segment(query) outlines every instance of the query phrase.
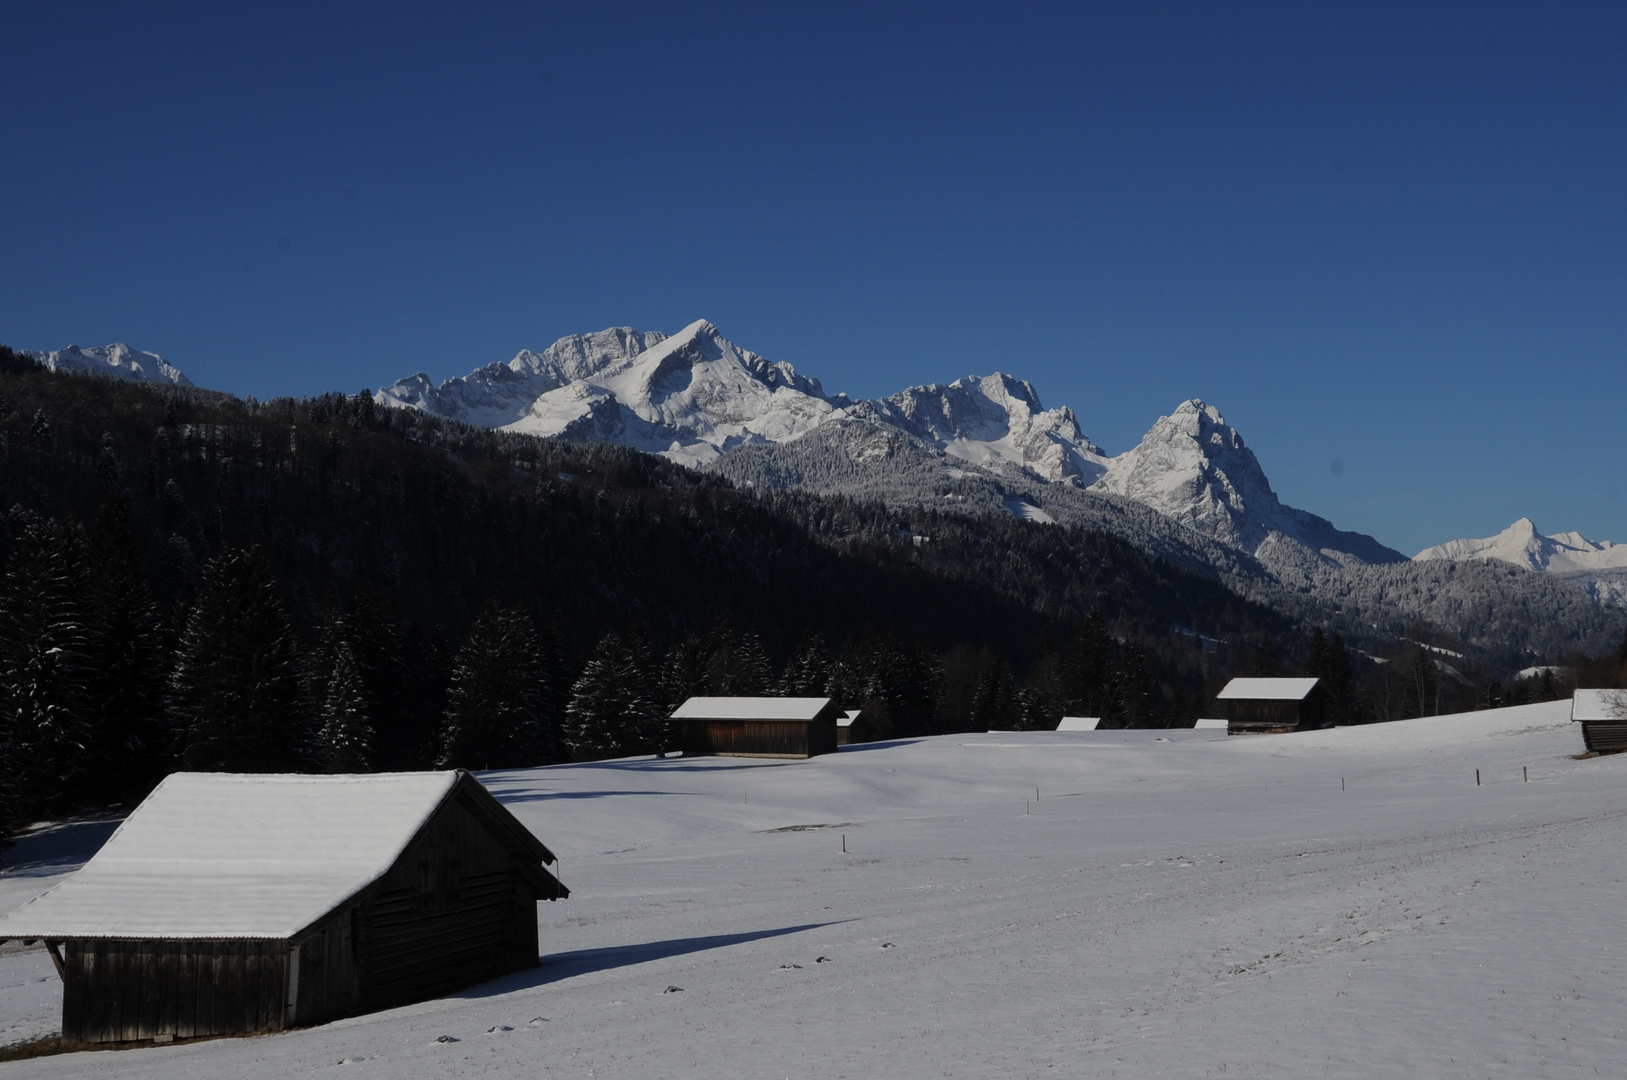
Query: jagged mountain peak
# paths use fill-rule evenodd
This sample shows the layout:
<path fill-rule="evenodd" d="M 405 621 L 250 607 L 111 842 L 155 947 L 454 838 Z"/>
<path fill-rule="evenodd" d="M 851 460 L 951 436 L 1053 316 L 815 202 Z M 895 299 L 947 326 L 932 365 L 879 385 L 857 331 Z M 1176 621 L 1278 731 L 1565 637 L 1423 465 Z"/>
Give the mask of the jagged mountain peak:
<path fill-rule="evenodd" d="M 1281 504 L 1255 454 L 1215 406 L 1195 397 L 1182 403 L 1169 415 L 1160 418 L 1136 447 L 1113 459 L 1091 490 L 1122 496 L 1147 505 L 1209 537 L 1263 557 L 1280 550 L 1283 536 L 1338 562 L 1351 557 L 1367 563 L 1403 562 L 1406 557 L 1366 535 L 1339 530 L 1323 518 Z"/>
<path fill-rule="evenodd" d="M 975 465 L 1023 469 L 1049 481 L 1066 481 L 1083 486 L 1095 481 L 1106 468 L 1106 455 L 1084 435 L 1071 408 L 1045 410 L 1032 384 L 999 371 L 987 376 L 966 376 L 948 384 L 928 384 L 912 387 L 884 399 L 866 403 L 856 412 L 899 427 L 934 445 L 950 455 Z"/>
<path fill-rule="evenodd" d="M 31 351 L 24 353 L 54 371 L 77 372 L 126 379 L 139 382 L 160 383 L 189 387 L 194 384 L 180 370 L 157 354 L 143 351 L 123 343 L 115 343 L 104 347 L 82 348 L 75 344 L 53 351 Z"/>

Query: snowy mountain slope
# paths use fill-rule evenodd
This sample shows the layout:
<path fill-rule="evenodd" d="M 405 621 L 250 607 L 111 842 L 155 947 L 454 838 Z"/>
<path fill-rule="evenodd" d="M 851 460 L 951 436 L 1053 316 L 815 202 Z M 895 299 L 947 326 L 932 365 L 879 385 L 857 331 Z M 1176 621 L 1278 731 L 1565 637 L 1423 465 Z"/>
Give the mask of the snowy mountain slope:
<path fill-rule="evenodd" d="M 947 385 L 931 384 L 909 388 L 882 400 L 861 402 L 848 410 L 848 415 L 894 426 L 942 449 L 946 454 L 978 466 L 1009 466 L 1027 470 L 1042 479 L 1088 485 L 1101 476 L 1109 458 L 1084 435 L 1071 408 L 1045 410 L 1031 384 L 998 372 L 987 377 L 968 376 Z"/>
<path fill-rule="evenodd" d="M 142 351 L 119 342 L 105 347 L 82 348 L 76 345 L 54 351 L 29 351 L 24 354 L 38 361 L 54 372 L 75 372 L 120 378 L 136 382 L 165 383 L 186 387 L 193 386 L 192 382 L 177 368 L 156 354 Z"/>
<path fill-rule="evenodd" d="M 1627 545 L 1590 541 L 1577 532 L 1542 535 L 1530 518 L 1523 517 L 1498 534 L 1489 538 L 1455 540 L 1425 549 L 1414 556 L 1415 561 L 1450 559 L 1496 559 L 1535 571 L 1569 575 L 1611 570 L 1627 570 Z"/>
<path fill-rule="evenodd" d="M 1032 385 L 1004 373 L 912 387 L 884 399 L 858 401 L 825 395 L 819 382 L 736 346 L 703 319 L 671 338 L 624 328 L 562 339 L 541 354 L 523 352 L 513 360 L 434 386 L 423 373 L 379 390 L 378 402 L 526 433 L 625 444 L 693 466 L 713 466 L 740 481 L 767 488 L 799 487 L 858 496 L 888 488 L 891 498 L 914 499 L 900 488 L 899 460 L 910 459 L 921 494 L 948 479 L 979 474 L 996 479 L 995 487 L 1065 486 L 1144 505 L 1198 536 L 1285 564 L 1400 561 L 1405 557 L 1360 534 L 1339 531 L 1329 521 L 1281 505 L 1252 452 L 1213 407 L 1192 400 L 1159 421 L 1137 448 L 1113 459 L 1088 439 L 1070 408 L 1045 409 Z M 1004 489 L 986 492 L 992 513 L 1019 504 L 1044 511 L 1044 501 Z M 739 469 L 720 463 L 742 451 L 752 455 Z M 789 449 L 815 432 L 821 436 L 808 446 Z M 951 502 L 966 493 L 936 491 Z"/>
<path fill-rule="evenodd" d="M 724 1077 L 1319 1076 L 1384 1080 L 1432 1076 L 1587 1077 L 1612 1074 L 1627 997 L 1627 953 L 1609 946 L 1618 929 L 1620 820 L 1627 814 L 1627 757 L 1572 760 L 1581 743 L 1563 702 L 1458 716 L 1245 740 L 1207 732 L 1103 732 L 970 735 L 866 746 L 806 762 L 638 759 L 484 775 L 495 794 L 560 855 L 572 899 L 537 907 L 542 965 L 435 1000 L 276 1035 L 0 1063 L 0 1077 L 256 1078 L 289 1076 Z M 46 1031 L 60 1009 L 61 985 L 44 951 L 0 955 L 0 1031 Z"/>
<path fill-rule="evenodd" d="M 1280 543 L 1273 537 L 1285 537 L 1329 557 L 1351 556 L 1363 563 L 1404 562 L 1404 556 L 1361 534 L 1341 531 L 1324 519 L 1283 505 L 1274 493 L 1255 455 L 1215 407 L 1195 399 L 1183 403 L 1172 415 L 1160 418 L 1137 447 L 1112 459 L 1092 488 L 1143 503 L 1203 534 L 1251 553 L 1265 555 Z"/>
<path fill-rule="evenodd" d="M 493 365 L 433 388 L 423 373 L 381 389 L 376 398 L 383 405 L 414 408 L 504 430 L 583 441 L 608 441 L 659 454 L 697 468 L 737 445 L 795 439 L 831 415 L 840 405 L 825 396 L 818 382 L 798 374 L 790 364 L 771 362 L 724 339 L 710 322 L 699 320 L 672 337 L 623 328 L 563 339 L 541 354 L 523 352 L 506 365 Z"/>

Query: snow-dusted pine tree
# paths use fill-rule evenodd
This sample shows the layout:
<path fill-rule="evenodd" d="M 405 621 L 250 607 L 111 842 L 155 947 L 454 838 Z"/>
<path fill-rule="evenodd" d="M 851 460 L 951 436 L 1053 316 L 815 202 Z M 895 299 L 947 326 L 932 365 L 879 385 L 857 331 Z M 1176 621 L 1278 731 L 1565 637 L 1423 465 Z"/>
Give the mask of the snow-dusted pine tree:
<path fill-rule="evenodd" d="M 88 604 L 83 548 L 73 527 L 34 519 L 26 522 L 13 544 L 0 611 L 0 689 L 4 693 L 0 716 L 0 736 L 5 742 L 7 775 L 2 778 L 13 799 L 13 811 L 22 821 L 83 801 L 75 787 L 85 771 L 91 728 Z"/>
<path fill-rule="evenodd" d="M 205 566 L 198 597 L 186 619 L 171 683 L 171 713 L 184 744 L 180 758 L 188 769 L 246 772 L 301 771 L 310 764 L 313 743 L 305 679 L 296 639 L 283 608 L 265 556 L 258 548 L 245 551 L 227 549 Z"/>
<path fill-rule="evenodd" d="M 655 748 L 656 725 L 662 721 L 650 702 L 642 673 L 638 670 L 633 653 L 614 632 L 603 638 L 573 686 L 565 717 L 566 735 L 574 756 L 582 761 L 652 752 Z"/>
<path fill-rule="evenodd" d="M 441 742 L 440 766 L 478 769 L 552 764 L 565 759 L 560 744 L 558 720 L 551 710 L 550 676 L 532 618 L 523 610 L 509 610 L 490 602 L 475 620 L 465 644 L 458 653 L 453 666 Z"/>
<path fill-rule="evenodd" d="M 360 672 L 349 642 L 341 636 L 334 645 L 320 712 L 322 754 L 325 771 L 329 773 L 358 773 L 372 771 L 374 757 L 373 742 L 374 735 Z"/>

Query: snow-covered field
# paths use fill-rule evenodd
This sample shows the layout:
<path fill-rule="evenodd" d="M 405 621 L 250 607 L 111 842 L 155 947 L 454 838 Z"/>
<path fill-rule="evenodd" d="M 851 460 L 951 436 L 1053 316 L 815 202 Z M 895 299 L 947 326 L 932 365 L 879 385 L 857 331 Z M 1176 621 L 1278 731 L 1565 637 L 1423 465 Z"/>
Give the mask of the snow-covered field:
<path fill-rule="evenodd" d="M 0 1077 L 508 1076 L 617 1077 L 1620 1077 L 1627 1057 L 1627 941 L 1621 940 L 1627 756 L 1574 761 L 1582 743 L 1563 702 L 1493 712 L 1299 735 L 1227 738 L 1220 732 L 987 733 L 856 748 L 810 762 L 650 759 L 487 775 L 486 783 L 559 854 L 573 899 L 539 908 L 544 965 L 449 998 L 278 1036 L 56 1057 L 0 1065 Z M 61 994 L 47 957 L 40 952 L 0 955 L 0 1041 L 50 1029 Z M 10 906 L 50 883 L 64 863 L 0 873 L 0 905 Z M 50 850 L 44 840 L 8 853 L 8 862 Z"/>

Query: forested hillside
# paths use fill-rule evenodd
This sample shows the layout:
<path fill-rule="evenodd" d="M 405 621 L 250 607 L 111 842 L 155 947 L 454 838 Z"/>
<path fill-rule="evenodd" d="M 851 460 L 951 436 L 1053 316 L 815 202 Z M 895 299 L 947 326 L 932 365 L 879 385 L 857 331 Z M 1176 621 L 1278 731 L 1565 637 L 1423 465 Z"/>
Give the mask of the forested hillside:
<path fill-rule="evenodd" d="M 865 713 L 870 737 L 1053 723 L 1064 710 L 1103 714 L 1115 723 L 1189 723 L 1229 670 L 1264 637 L 1291 644 L 1304 636 L 1289 620 L 1104 533 L 786 493 L 763 496 L 616 446 L 571 445 L 377 408 L 367 393 L 265 402 L 46 371 L 9 351 L 0 354 L 0 545 L 6 582 L 0 624 L 7 813 L 14 820 L 137 798 L 169 768 L 340 770 L 532 763 L 657 749 L 664 710 L 691 692 L 829 693 Z"/>

